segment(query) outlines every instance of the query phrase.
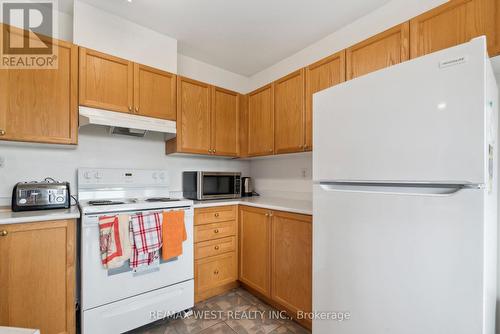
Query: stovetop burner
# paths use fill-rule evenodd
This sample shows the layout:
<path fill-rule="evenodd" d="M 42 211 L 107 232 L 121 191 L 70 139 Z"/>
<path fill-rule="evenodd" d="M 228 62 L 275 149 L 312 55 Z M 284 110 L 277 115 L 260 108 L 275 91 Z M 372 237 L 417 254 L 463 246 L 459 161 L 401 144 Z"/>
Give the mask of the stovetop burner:
<path fill-rule="evenodd" d="M 166 202 L 179 201 L 179 199 L 176 199 L 164 197 L 155 197 L 153 198 L 148 198 L 144 200 L 147 202 Z"/>
<path fill-rule="evenodd" d="M 92 206 L 105 205 L 114 205 L 125 204 L 125 202 L 121 201 L 103 200 L 93 200 L 88 202 L 88 205 Z"/>

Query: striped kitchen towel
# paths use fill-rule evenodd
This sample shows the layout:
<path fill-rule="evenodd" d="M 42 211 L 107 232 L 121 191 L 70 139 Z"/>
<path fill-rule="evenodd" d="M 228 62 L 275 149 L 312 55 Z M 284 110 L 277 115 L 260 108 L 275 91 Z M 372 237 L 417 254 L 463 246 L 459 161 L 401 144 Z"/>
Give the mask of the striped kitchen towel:
<path fill-rule="evenodd" d="M 162 213 L 158 212 L 144 214 L 140 213 L 131 216 L 131 231 L 133 243 L 132 247 L 133 251 L 132 257 L 130 261 L 130 268 L 136 268 L 145 265 L 150 265 L 159 255 L 159 250 L 162 246 Z"/>

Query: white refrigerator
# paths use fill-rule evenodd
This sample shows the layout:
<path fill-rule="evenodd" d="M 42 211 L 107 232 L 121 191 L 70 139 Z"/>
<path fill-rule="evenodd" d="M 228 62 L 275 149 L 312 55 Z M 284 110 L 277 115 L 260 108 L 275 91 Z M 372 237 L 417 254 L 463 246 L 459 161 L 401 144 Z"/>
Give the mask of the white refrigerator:
<path fill-rule="evenodd" d="M 495 325 L 497 229 L 497 138 L 498 91 L 486 50 L 485 38 L 477 38 L 468 43 L 419 58 L 353 80 L 314 94 L 313 207 L 313 334 L 493 334 Z"/>

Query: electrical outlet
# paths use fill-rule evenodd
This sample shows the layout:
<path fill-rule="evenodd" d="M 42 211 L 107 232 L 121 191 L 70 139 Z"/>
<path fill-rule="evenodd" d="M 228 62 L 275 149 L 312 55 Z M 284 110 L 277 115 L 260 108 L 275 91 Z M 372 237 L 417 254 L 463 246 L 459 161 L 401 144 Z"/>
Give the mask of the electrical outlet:
<path fill-rule="evenodd" d="M 308 169 L 306 168 L 302 168 L 301 171 L 301 177 L 305 179 L 306 177 L 307 179 Z"/>

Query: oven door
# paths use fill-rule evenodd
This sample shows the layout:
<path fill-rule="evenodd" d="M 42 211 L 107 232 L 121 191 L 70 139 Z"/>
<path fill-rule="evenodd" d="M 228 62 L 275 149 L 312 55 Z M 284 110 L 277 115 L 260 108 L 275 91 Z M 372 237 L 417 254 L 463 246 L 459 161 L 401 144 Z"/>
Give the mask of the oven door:
<path fill-rule="evenodd" d="M 215 172 L 200 172 L 198 175 L 199 179 L 197 183 L 201 186 L 198 189 L 198 198 L 202 200 L 213 199 L 228 199 L 241 197 L 240 187 L 241 179 L 241 173 Z"/>
<path fill-rule="evenodd" d="M 194 279 L 193 234 L 193 208 L 173 208 L 172 210 L 185 209 L 185 222 L 187 234 L 187 239 L 183 244 L 183 254 L 175 259 L 160 263 L 159 267 L 153 268 L 149 271 L 139 273 L 135 273 L 130 269 L 128 261 L 120 268 L 107 270 L 103 268 L 100 257 L 98 219 L 102 214 L 85 215 L 82 220 L 81 242 L 81 296 L 82 310 L 86 310 L 127 298 L 190 280 Z M 120 214 L 126 213 L 133 214 L 137 212 L 120 212 Z M 141 212 L 161 211 L 157 210 L 146 211 Z M 111 215 L 114 213 L 107 213 L 104 215 Z"/>

